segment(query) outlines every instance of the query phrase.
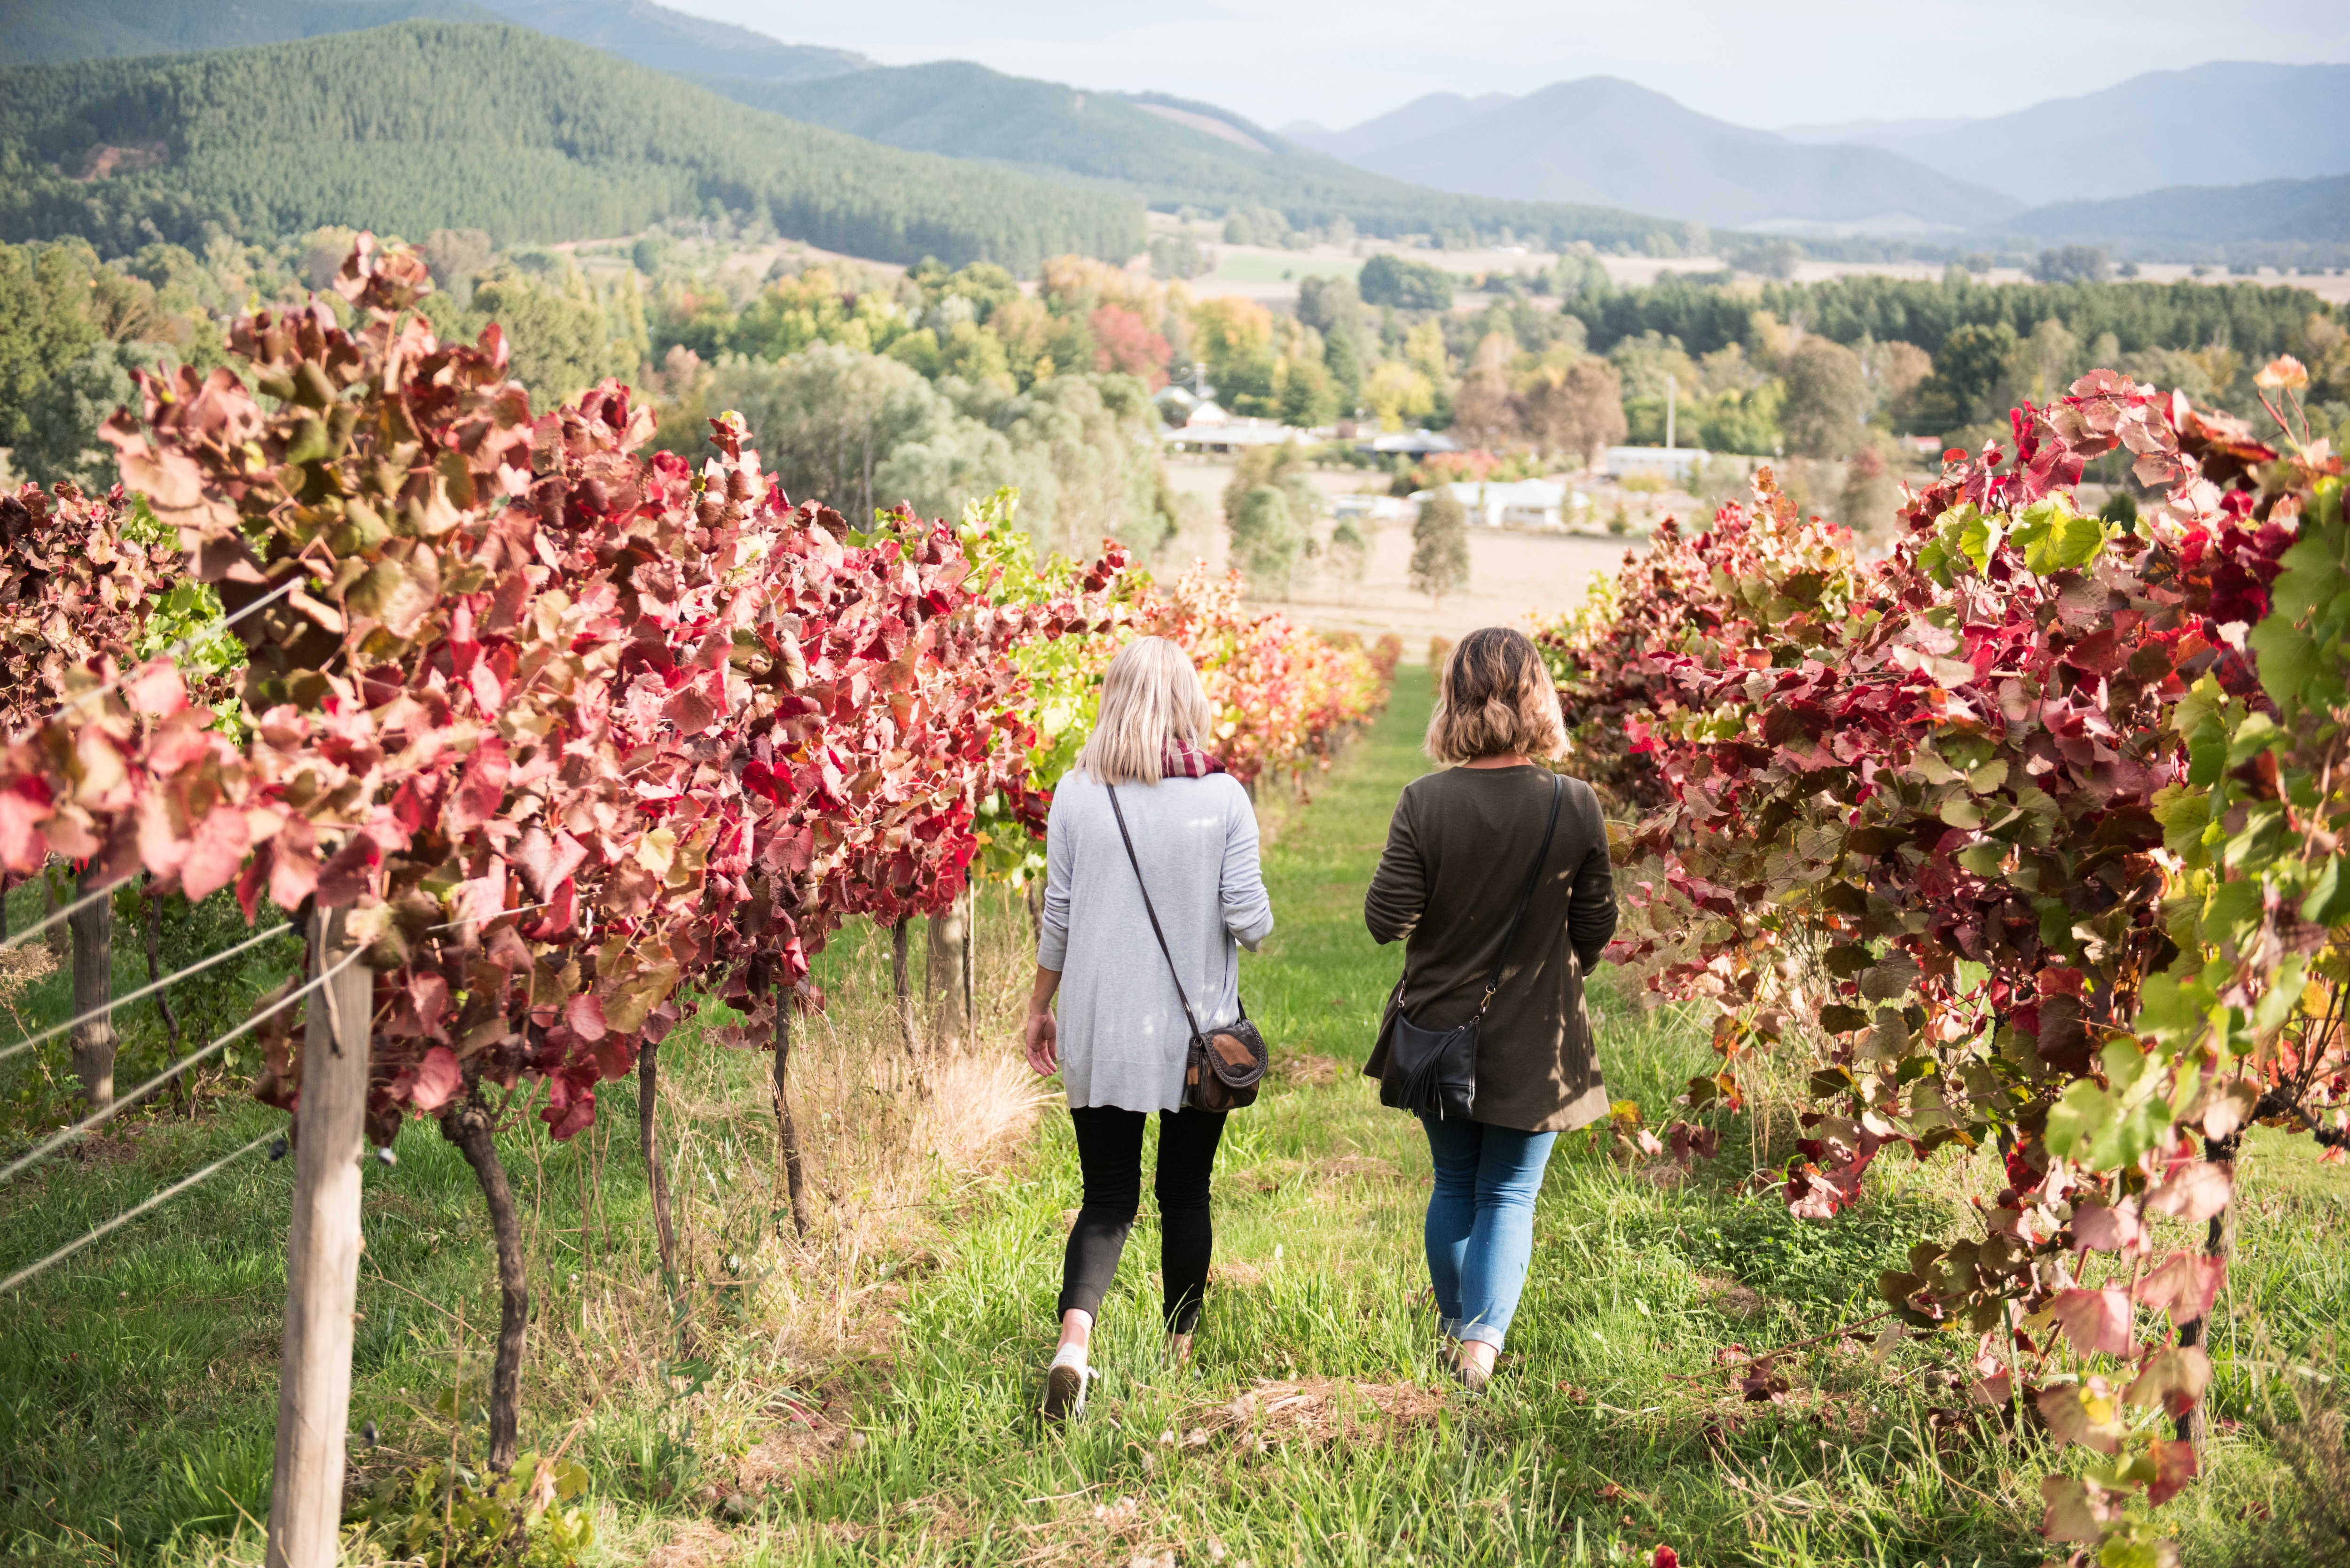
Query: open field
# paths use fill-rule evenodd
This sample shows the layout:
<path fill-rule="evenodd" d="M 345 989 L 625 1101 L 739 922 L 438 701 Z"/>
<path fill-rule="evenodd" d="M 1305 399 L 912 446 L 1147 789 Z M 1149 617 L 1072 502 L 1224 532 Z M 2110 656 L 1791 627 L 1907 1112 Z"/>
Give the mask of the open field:
<path fill-rule="evenodd" d="M 1394 630 L 1416 649 L 1431 634 L 1455 639 L 1480 625 L 1521 625 L 1529 614 L 1547 619 L 1575 606 L 1594 578 L 1612 575 L 1638 540 L 1471 528 L 1471 574 L 1468 590 L 1434 604 L 1409 587 L 1410 526 L 1391 521 L 1372 533 L 1370 556 L 1360 585 L 1346 585 L 1302 566 L 1290 600 L 1265 604 L 1320 629 L 1357 631 L 1370 637 Z M 1198 557 L 1222 569 L 1230 554 L 1220 500 L 1234 469 L 1229 460 L 1172 459 L 1166 467 L 1171 488 L 1187 499 L 1184 527 L 1157 557 L 1162 576 Z M 1317 470 L 1312 477 L 1317 488 L 1333 496 L 1384 488 L 1383 475 Z"/>

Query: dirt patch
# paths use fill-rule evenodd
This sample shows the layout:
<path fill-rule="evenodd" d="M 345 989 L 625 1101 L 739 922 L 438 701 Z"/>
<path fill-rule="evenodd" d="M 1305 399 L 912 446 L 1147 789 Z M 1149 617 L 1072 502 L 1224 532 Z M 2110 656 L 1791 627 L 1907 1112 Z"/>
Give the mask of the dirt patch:
<path fill-rule="evenodd" d="M 26 989 L 55 971 L 57 966 L 56 958 L 44 942 L 31 942 L 0 951 L 0 1006 L 9 1003 Z"/>
<path fill-rule="evenodd" d="M 772 1492 L 788 1490 L 805 1478 L 826 1469 L 852 1446 L 858 1435 L 826 1410 L 787 1400 L 780 1402 L 777 1423 L 736 1462 L 735 1487 L 724 1501 L 742 1496 L 752 1506 Z M 733 1504 L 734 1511 L 743 1511 L 746 1505 Z"/>
<path fill-rule="evenodd" d="M 1277 1065 L 1284 1081 L 1305 1086 L 1323 1087 L 1336 1083 L 1341 1073 L 1340 1064 L 1333 1057 L 1316 1053 L 1300 1055 L 1284 1055 Z"/>
<path fill-rule="evenodd" d="M 1302 1162 L 1284 1158 L 1276 1158 L 1263 1161 L 1235 1174 L 1229 1179 L 1237 1187 L 1263 1193 L 1272 1193 L 1294 1179 L 1306 1168 Z"/>
<path fill-rule="evenodd" d="M 1326 1178 L 1375 1181 L 1394 1181 L 1402 1179 L 1402 1172 L 1391 1162 L 1380 1158 L 1360 1155 L 1346 1155 L 1324 1161 L 1321 1169 Z"/>
<path fill-rule="evenodd" d="M 81 182 L 89 182 L 117 175 L 150 170 L 164 165 L 169 160 L 169 146 L 161 140 L 120 145 L 99 142 L 89 148 L 68 171 L 68 177 Z"/>
<path fill-rule="evenodd" d="M 708 1522 L 694 1521 L 681 1524 L 669 1542 L 653 1551 L 646 1560 L 645 1568 L 707 1568 L 729 1560 L 733 1554 L 733 1544 L 728 1536 Z"/>
<path fill-rule="evenodd" d="M 1316 1447 L 1337 1441 L 1360 1441 L 1393 1431 L 1433 1425 L 1448 1405 L 1443 1395 L 1415 1383 L 1369 1384 L 1347 1380 L 1312 1379 L 1291 1382 L 1264 1381 L 1229 1403 L 1194 1407 L 1180 1427 L 1162 1429 L 1157 1440 L 1163 1449 L 1203 1449 L 1218 1443 L 1232 1444 L 1246 1451 L 1262 1452 L 1289 1441 Z"/>
<path fill-rule="evenodd" d="M 1243 1289 L 1253 1288 L 1265 1282 L 1266 1272 L 1261 1265 L 1242 1261 L 1221 1261 L 1211 1264 L 1208 1277 L 1211 1283 Z"/>
<path fill-rule="evenodd" d="M 1721 1276 L 1702 1276 L 1700 1281 L 1700 1288 L 1708 1304 L 1726 1315 L 1738 1318 L 1752 1317 L 1763 1312 L 1767 1304 L 1760 1293 L 1735 1280 Z"/>

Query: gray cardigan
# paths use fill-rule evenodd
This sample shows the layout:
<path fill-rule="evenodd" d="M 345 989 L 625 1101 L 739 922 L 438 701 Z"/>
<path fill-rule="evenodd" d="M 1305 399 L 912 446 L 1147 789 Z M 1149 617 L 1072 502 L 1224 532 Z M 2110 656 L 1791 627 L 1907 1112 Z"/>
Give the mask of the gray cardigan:
<path fill-rule="evenodd" d="M 1063 1075 L 1071 1107 L 1116 1106 L 1144 1112 L 1179 1109 L 1190 1026 L 1156 940 L 1105 789 L 1074 770 L 1055 789 L 1047 833 L 1047 872 L 1037 963 L 1062 973 L 1056 1014 Z M 1119 786 L 1118 794 L 1164 935 L 1202 1027 L 1232 1022 L 1238 1015 L 1237 945 L 1254 950 L 1274 924 L 1259 871 L 1257 822 L 1243 787 L 1226 774 Z"/>

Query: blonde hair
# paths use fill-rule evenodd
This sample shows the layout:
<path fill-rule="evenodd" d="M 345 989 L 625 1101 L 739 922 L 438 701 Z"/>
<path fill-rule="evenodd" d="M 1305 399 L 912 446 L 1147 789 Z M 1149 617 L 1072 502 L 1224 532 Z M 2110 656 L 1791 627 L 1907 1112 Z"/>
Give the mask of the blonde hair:
<path fill-rule="evenodd" d="M 1437 763 L 1458 763 L 1492 756 L 1521 754 L 1533 759 L 1556 757 L 1567 750 L 1565 730 L 1555 688 L 1536 648 L 1523 633 L 1506 628 L 1486 628 L 1469 633 L 1444 661 L 1440 701 L 1426 732 L 1425 753 Z"/>
<path fill-rule="evenodd" d="M 1212 722 L 1209 702 L 1198 671 L 1178 644 L 1161 637 L 1141 637 L 1126 646 L 1112 659 L 1104 682 L 1097 721 L 1076 763 L 1097 783 L 1157 784 L 1164 774 L 1164 753 L 1173 741 L 1199 746 Z"/>

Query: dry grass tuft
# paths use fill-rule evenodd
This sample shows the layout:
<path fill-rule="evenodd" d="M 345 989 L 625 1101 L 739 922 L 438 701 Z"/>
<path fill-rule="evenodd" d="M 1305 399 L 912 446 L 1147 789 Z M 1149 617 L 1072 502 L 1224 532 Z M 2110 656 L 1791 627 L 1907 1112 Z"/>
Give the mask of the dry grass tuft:
<path fill-rule="evenodd" d="M 1336 1441 L 1357 1442 L 1376 1439 L 1394 1430 L 1434 1425 L 1448 1407 L 1444 1394 L 1413 1383 L 1367 1384 L 1343 1379 L 1316 1378 L 1285 1382 L 1260 1381 L 1248 1392 L 1227 1403 L 1194 1407 L 1180 1428 L 1162 1430 L 1158 1442 L 1169 1448 L 1205 1448 L 1222 1440 L 1248 1451 L 1262 1452 L 1288 1441 L 1315 1447 Z"/>
<path fill-rule="evenodd" d="M 645 1561 L 645 1568 L 711 1568 L 733 1557 L 734 1545 L 728 1536 L 706 1521 L 693 1521 L 681 1523 L 667 1542 L 651 1552 Z"/>
<path fill-rule="evenodd" d="M 979 1168 L 1002 1158 L 1033 1128 L 1040 1110 L 1055 1097 L 1027 1066 L 1024 1059 L 1008 1048 L 952 1057 L 929 1075 L 928 1096 L 915 1116 L 914 1148 L 960 1168 Z"/>
<path fill-rule="evenodd" d="M 1285 1081 L 1305 1086 L 1326 1086 L 1336 1083 L 1342 1070 L 1340 1064 L 1335 1058 L 1326 1054 L 1309 1054 L 1298 1055 L 1284 1054 L 1275 1064 L 1278 1074 Z"/>

